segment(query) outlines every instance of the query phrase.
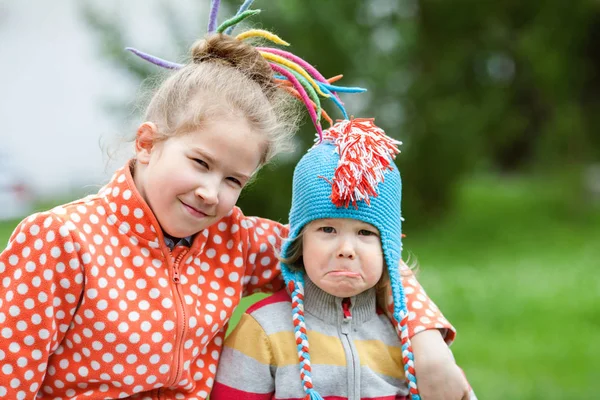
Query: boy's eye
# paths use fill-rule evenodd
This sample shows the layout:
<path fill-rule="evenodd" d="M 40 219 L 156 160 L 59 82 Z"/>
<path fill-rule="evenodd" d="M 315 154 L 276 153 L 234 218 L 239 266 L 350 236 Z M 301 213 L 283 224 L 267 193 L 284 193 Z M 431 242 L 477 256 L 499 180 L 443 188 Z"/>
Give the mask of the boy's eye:
<path fill-rule="evenodd" d="M 202 159 L 196 158 L 192 160 L 194 161 L 198 164 L 206 168 L 208 168 L 208 164 L 204 161 Z"/>
<path fill-rule="evenodd" d="M 366 229 L 362 229 L 360 230 L 359 231 L 359 235 L 368 236 L 377 236 L 377 233 Z"/>
<path fill-rule="evenodd" d="M 334 233 L 335 231 L 336 230 L 332 227 L 328 226 L 323 226 L 325 227 L 320 227 L 319 230 L 325 233 Z"/>

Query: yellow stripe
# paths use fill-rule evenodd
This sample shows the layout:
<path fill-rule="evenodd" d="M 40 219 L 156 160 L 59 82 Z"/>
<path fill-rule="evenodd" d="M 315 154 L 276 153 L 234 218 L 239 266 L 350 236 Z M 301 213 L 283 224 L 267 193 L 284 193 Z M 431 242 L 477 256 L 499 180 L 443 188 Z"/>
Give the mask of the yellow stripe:
<path fill-rule="evenodd" d="M 345 356 L 343 348 L 338 338 L 329 336 L 313 331 L 309 331 L 308 336 L 311 360 L 315 364 L 322 364 L 340 366 L 346 366 Z M 299 361 L 293 332 L 286 331 L 282 331 L 269 335 L 273 348 L 275 362 L 278 366 L 295 365 Z"/>
<path fill-rule="evenodd" d="M 254 318 L 247 314 L 242 314 L 241 318 L 237 326 L 225 340 L 225 346 L 236 350 L 249 357 L 250 357 L 263 364 L 270 365 L 274 364 L 269 343 L 269 339 L 264 331 Z"/>
<path fill-rule="evenodd" d="M 243 314 L 238 325 L 225 341 L 225 346 L 232 348 L 251 358 L 263 364 L 283 366 L 298 364 L 298 356 L 296 348 L 294 333 L 290 331 L 281 331 L 268 336 L 254 318 L 247 314 Z M 387 346 L 382 342 L 374 340 L 353 341 L 362 365 L 380 374 L 396 378 L 403 379 L 403 370 L 401 348 Z M 308 331 L 311 360 L 313 364 L 318 364 L 345 367 L 347 364 L 342 343 L 338 337 L 330 336 L 314 331 Z"/>
<path fill-rule="evenodd" d="M 364 340 L 360 341 L 354 341 L 362 366 L 366 366 L 375 372 L 388 376 L 400 379 L 403 379 L 404 374 L 403 369 L 401 348 L 387 346 L 382 342 L 375 340 Z"/>

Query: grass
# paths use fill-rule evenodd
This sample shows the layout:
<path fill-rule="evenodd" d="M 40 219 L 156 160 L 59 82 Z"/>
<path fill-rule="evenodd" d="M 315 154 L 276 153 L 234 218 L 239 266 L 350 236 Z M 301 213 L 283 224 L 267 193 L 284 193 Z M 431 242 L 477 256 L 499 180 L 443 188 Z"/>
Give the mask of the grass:
<path fill-rule="evenodd" d="M 419 262 L 419 280 L 460 332 L 452 349 L 481 400 L 530 399 L 593 399 L 600 391 L 600 382 L 597 378 L 600 364 L 600 343 L 597 339 L 600 326 L 600 310 L 598 306 L 600 253 L 600 210 L 559 191 L 560 185 L 542 181 L 494 179 L 489 177 L 467 181 L 460 189 L 457 209 L 434 227 L 406 232 L 405 247 Z M 0 223 L 0 243 L 5 243 L 16 222 Z M 232 321 L 236 322 L 240 312 L 257 297 L 243 301 Z"/>

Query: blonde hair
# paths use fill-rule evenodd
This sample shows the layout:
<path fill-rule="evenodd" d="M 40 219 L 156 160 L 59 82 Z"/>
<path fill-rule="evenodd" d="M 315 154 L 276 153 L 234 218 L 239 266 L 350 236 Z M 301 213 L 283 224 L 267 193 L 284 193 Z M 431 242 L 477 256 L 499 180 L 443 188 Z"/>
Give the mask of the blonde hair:
<path fill-rule="evenodd" d="M 304 227 L 290 244 L 287 251 L 288 257 L 283 258 L 278 254 L 278 258 L 281 263 L 285 264 L 293 271 L 304 270 L 303 258 L 303 249 L 302 240 L 305 230 Z M 384 264 L 381 277 L 375 286 L 377 302 L 378 306 L 383 310 L 386 310 L 390 303 L 391 287 L 391 283 L 387 266 Z M 401 259 L 399 267 L 401 276 L 412 276 L 414 273 L 413 269 L 417 268 L 417 265 L 415 261 L 411 262 L 410 266 Z"/>
<path fill-rule="evenodd" d="M 278 153 L 291 150 L 291 137 L 295 131 L 300 117 L 300 111 L 295 100 L 274 83 L 272 70 L 266 61 L 255 48 L 244 42 L 223 34 L 211 34 L 195 43 L 191 49 L 191 61 L 167 78 L 155 91 L 146 110 L 145 119 L 154 123 L 157 127 L 160 140 L 201 128 L 207 120 L 233 115 L 243 116 L 254 131 L 258 133 L 264 138 L 265 148 L 261 158 L 261 165 L 265 164 Z"/>

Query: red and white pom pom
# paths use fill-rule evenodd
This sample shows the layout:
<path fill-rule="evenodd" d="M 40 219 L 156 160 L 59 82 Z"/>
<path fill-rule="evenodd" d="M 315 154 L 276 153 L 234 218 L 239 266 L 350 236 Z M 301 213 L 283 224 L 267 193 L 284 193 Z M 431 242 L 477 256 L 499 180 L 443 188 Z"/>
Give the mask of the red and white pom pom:
<path fill-rule="evenodd" d="M 376 186 L 384 180 L 384 171 L 392 169 L 391 164 L 400 151 L 397 146 L 403 143 L 386 135 L 384 131 L 375 125 L 373 119 L 357 118 L 353 119 L 340 121 L 330 128 L 323 132 L 323 141 L 332 141 L 336 146 L 340 159 L 332 180 L 332 202 L 339 207 L 347 207 L 351 204 L 357 209 L 357 202 L 362 200 L 370 204 L 370 196 L 377 197 Z"/>

